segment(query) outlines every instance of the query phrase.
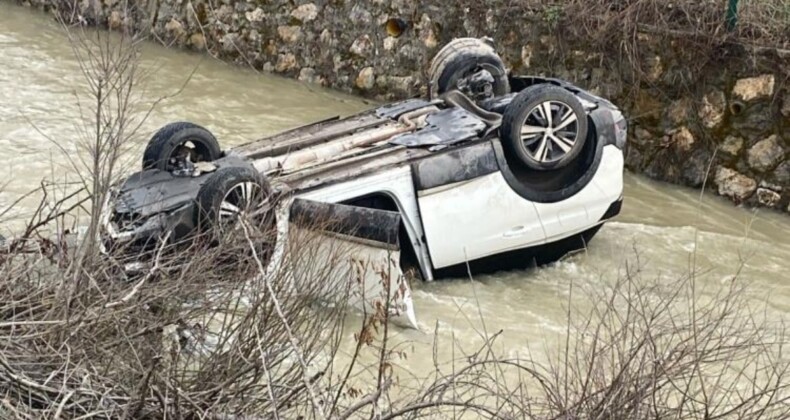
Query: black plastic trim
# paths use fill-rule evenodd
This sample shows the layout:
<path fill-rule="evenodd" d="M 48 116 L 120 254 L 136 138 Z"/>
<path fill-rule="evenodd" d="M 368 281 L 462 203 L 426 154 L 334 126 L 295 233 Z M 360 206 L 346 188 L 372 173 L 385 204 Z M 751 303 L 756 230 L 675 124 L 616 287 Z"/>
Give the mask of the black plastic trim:
<path fill-rule="evenodd" d="M 583 99 L 611 109 L 617 109 L 613 103 L 606 99 L 591 93 L 567 81 L 560 79 L 526 75 L 528 76 L 510 76 L 509 80 L 512 92 L 517 92 L 533 85 L 546 83 L 565 88 Z"/>
<path fill-rule="evenodd" d="M 493 273 L 505 270 L 520 270 L 537 267 L 555 262 L 571 252 L 578 250 L 585 249 L 594 236 L 602 228 L 603 222 L 581 233 L 551 243 L 510 251 L 433 271 L 436 278 L 461 277 L 466 277 L 470 271 L 475 274 Z"/>
<path fill-rule="evenodd" d="M 623 198 L 621 198 L 611 204 L 605 213 L 599 221 L 604 221 L 609 220 L 615 217 L 621 213 L 623 202 Z"/>
<path fill-rule="evenodd" d="M 399 246 L 399 230 L 402 218 L 398 212 L 360 207 L 341 204 L 318 202 L 310 200 L 296 198 L 292 204 L 290 210 L 290 222 L 297 226 L 347 235 L 362 239 Z"/>
<path fill-rule="evenodd" d="M 475 145 L 453 150 L 449 152 L 439 154 L 412 164 L 412 171 L 416 190 L 421 191 L 441 186 L 473 179 L 496 172 L 499 168 L 495 154 L 490 142 L 483 142 Z"/>

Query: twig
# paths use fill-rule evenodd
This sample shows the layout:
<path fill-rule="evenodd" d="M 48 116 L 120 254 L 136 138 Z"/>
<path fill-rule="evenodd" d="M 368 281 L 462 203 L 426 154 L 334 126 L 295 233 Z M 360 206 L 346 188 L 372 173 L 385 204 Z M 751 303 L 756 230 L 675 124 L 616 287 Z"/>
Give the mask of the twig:
<path fill-rule="evenodd" d="M 338 416 L 338 420 L 343 420 L 347 419 L 358 412 L 360 410 L 368 405 L 373 404 L 381 397 L 382 393 L 389 389 L 392 383 L 392 379 L 387 379 L 381 386 L 377 388 L 375 392 L 369 394 L 363 398 L 359 400 L 351 406 L 343 413 Z"/>
<path fill-rule="evenodd" d="M 145 276 L 124 296 L 120 300 L 108 303 L 104 305 L 105 309 L 113 308 L 126 303 L 136 295 L 145 283 L 156 275 L 161 268 L 160 262 L 163 250 L 165 249 L 172 231 L 168 231 L 162 240 L 155 257 L 153 265 Z"/>

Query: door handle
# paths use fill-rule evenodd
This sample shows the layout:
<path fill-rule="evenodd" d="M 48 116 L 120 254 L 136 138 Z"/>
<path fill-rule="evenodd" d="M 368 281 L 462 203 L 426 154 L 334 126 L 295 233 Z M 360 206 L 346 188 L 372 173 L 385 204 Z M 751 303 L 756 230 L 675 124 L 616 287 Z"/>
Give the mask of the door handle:
<path fill-rule="evenodd" d="M 529 229 L 525 226 L 519 226 L 514 228 L 503 234 L 503 237 L 508 238 L 516 237 L 525 234 L 528 230 Z"/>

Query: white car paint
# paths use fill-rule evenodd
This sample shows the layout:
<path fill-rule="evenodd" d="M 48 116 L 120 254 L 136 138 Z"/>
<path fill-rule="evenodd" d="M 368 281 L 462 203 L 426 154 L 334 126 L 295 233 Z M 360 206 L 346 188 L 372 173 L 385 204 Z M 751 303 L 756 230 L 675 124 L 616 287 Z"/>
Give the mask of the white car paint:
<path fill-rule="evenodd" d="M 589 184 L 576 194 L 565 200 L 553 203 L 534 203 L 546 233 L 546 242 L 548 243 L 560 240 L 587 230 L 599 222 L 611 204 L 622 195 L 623 187 L 623 174 L 624 162 L 622 152 L 613 145 L 608 145 L 603 148 L 601 164 Z"/>
<path fill-rule="evenodd" d="M 419 203 L 430 254 L 435 268 L 442 268 L 511 250 L 544 243 L 545 235 L 534 204 L 524 199 L 510 188 L 501 172 L 495 172 L 485 176 L 420 192 Z"/>
<path fill-rule="evenodd" d="M 619 199 L 623 196 L 624 184 L 623 180 L 624 166 L 624 156 L 622 151 L 613 145 L 604 146 L 602 161 L 597 173 L 592 181 L 598 186 L 606 200 L 611 203 Z"/>
<path fill-rule="evenodd" d="M 604 146 L 601 164 L 589 184 L 576 194 L 565 200 L 553 203 L 537 203 L 525 199 L 512 190 L 500 172 L 495 173 L 471 180 L 444 186 L 421 192 L 418 197 L 421 212 L 423 227 L 434 268 L 442 268 L 505 252 L 558 241 L 585 231 L 597 225 L 611 204 L 621 197 L 623 189 L 623 156 L 621 151 L 612 145 Z"/>
<path fill-rule="evenodd" d="M 575 195 L 563 201 L 552 203 L 537 203 L 525 199 L 513 191 L 499 171 L 485 176 L 416 193 L 414 187 L 410 168 L 406 166 L 302 194 L 300 198 L 335 203 L 375 193 L 383 193 L 393 198 L 398 206 L 411 241 L 423 270 L 426 280 L 433 280 L 432 269 L 438 269 L 505 252 L 558 241 L 590 229 L 599 222 L 611 204 L 622 196 L 624 159 L 621 151 L 613 145 L 603 147 L 602 161 L 591 182 Z"/>

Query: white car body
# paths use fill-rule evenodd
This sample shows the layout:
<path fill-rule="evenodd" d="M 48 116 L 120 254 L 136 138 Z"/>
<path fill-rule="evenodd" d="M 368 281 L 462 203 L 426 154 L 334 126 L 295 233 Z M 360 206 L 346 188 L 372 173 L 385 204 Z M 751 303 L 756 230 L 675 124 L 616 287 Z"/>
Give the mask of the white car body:
<path fill-rule="evenodd" d="M 602 164 L 591 181 L 578 193 L 564 200 L 552 203 L 542 203 L 527 201 L 513 191 L 500 172 L 419 192 L 415 191 L 411 168 L 402 167 L 302 194 L 298 198 L 327 203 L 342 203 L 355 198 L 383 193 L 395 202 L 422 270 L 423 280 L 435 281 L 434 271 L 505 252 L 538 246 L 563 240 L 605 223 L 604 216 L 612 204 L 622 198 L 624 161 L 622 152 L 613 145 L 606 145 Z M 394 313 L 397 321 L 409 326 L 417 327 L 417 316 L 410 290 L 398 300 L 399 309 Z M 393 258 L 391 253 L 379 251 L 374 247 L 356 243 L 357 255 L 363 254 L 372 260 L 389 261 Z M 369 273 L 366 289 L 370 295 L 380 296 L 386 293 L 375 273 Z M 287 226 L 289 202 L 281 207 L 283 225 Z M 284 226 L 279 243 L 286 243 L 288 228 Z M 392 286 L 391 294 L 401 283 L 396 281 Z M 355 303 L 363 304 L 371 299 L 360 299 Z M 499 217 L 489 217 L 495 213 Z"/>

